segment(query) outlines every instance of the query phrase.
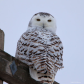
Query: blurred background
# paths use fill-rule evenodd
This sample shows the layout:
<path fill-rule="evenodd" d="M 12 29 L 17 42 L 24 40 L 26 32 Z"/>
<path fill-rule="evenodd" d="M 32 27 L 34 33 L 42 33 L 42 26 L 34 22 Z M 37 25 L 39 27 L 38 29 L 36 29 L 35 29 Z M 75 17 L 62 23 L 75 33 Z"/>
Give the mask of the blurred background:
<path fill-rule="evenodd" d="M 18 39 L 19 39 L 22 34 L 23 33 L 27 30 L 28 24 L 31 18 L 35 13 L 42 12 L 47 12 L 53 15 L 56 19 L 57 29 L 56 33 L 61 39 L 63 43 L 64 49 L 63 60 L 64 68 L 58 71 L 56 75 L 55 80 L 56 81 L 61 84 L 84 84 L 84 0 L 0 0 L 0 28 L 4 31 L 5 35 L 5 44 L 4 51 L 5 51 L 13 56 L 15 56 L 16 48 Z M 4 84 L 6 84 L 5 81 Z"/>

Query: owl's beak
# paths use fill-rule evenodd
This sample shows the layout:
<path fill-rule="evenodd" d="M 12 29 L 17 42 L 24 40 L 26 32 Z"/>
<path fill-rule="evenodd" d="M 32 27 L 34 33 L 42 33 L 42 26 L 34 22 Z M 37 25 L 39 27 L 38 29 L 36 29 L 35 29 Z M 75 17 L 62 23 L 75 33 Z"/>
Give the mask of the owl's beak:
<path fill-rule="evenodd" d="M 43 29 L 45 27 L 43 23 Z"/>

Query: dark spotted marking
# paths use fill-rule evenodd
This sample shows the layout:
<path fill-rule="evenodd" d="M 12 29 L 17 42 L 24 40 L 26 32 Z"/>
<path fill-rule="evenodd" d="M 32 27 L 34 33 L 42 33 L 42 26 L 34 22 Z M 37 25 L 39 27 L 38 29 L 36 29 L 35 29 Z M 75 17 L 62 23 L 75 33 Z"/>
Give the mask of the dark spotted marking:
<path fill-rule="evenodd" d="M 27 55 L 27 50 L 25 50 L 24 53 L 24 55 Z"/>
<path fill-rule="evenodd" d="M 22 39 L 27 40 L 29 39 L 26 39 L 22 34 Z"/>
<path fill-rule="evenodd" d="M 43 69 L 44 70 L 41 70 L 37 72 L 38 74 L 42 72 L 43 71 L 45 71 L 44 74 L 47 74 L 47 70 Z"/>
<path fill-rule="evenodd" d="M 54 18 L 51 14 L 44 12 L 38 12 L 40 13 L 36 13 L 34 16 L 38 14 L 40 14 L 40 16 L 52 16 Z"/>
<path fill-rule="evenodd" d="M 42 78 L 48 78 L 53 79 L 49 76 L 45 76 L 47 75 L 38 77 L 39 79 Z"/>

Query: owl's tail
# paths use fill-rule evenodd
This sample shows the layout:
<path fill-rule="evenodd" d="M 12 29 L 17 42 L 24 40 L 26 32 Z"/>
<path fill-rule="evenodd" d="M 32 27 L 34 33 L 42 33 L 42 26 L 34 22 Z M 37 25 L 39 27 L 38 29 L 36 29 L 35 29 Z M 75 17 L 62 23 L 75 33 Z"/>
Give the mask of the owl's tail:
<path fill-rule="evenodd" d="M 55 76 L 54 77 L 54 73 L 53 75 L 51 74 L 46 73 L 46 74 L 41 73 L 37 73 L 37 71 L 32 68 L 29 68 L 30 74 L 30 75 L 34 80 L 39 81 L 44 84 L 53 84 Z"/>

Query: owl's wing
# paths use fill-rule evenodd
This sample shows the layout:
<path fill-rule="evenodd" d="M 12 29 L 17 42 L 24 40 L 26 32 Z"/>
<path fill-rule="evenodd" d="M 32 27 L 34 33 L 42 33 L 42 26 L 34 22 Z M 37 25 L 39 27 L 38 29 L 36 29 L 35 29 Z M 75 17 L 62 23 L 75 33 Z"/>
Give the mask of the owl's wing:
<path fill-rule="evenodd" d="M 63 56 L 62 58 L 63 54 L 63 46 L 62 42 L 58 36 L 56 35 L 52 37 L 51 40 L 51 46 L 48 50 L 48 54 L 50 55 L 53 60 L 54 63 L 53 63 L 55 67 L 58 67 L 56 68 L 60 69 L 64 67 L 63 64 Z"/>
<path fill-rule="evenodd" d="M 46 57 L 46 62 L 43 63 L 46 65 L 47 65 L 47 70 L 48 72 L 53 74 L 54 73 L 55 75 L 58 70 L 59 69 L 64 68 L 63 63 L 63 45 L 60 39 L 57 35 L 52 34 L 51 36 L 50 34 L 50 39 L 48 40 L 46 44 L 47 44 L 46 48 L 47 47 L 45 51 L 45 49 L 43 50 L 47 53 L 45 57 Z"/>
<path fill-rule="evenodd" d="M 27 31 L 24 33 L 23 33 L 19 40 L 18 39 L 17 45 L 15 57 L 24 63 L 26 63 L 26 64 L 31 66 L 33 64 L 29 58 L 29 53 L 28 55 L 29 51 L 30 41 L 31 36 L 29 35 Z"/>

